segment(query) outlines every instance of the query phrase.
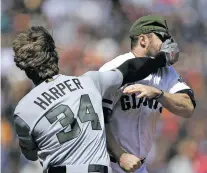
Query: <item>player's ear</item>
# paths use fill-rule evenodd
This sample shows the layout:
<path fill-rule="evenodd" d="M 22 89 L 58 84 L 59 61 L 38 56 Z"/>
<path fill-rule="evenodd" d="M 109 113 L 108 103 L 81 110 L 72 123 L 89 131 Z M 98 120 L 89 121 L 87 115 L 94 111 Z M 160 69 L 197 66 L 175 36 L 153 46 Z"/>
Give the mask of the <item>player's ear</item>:
<path fill-rule="evenodd" d="M 146 48 L 149 42 L 149 40 L 147 36 L 143 34 L 142 33 L 139 37 L 139 41 L 140 45 L 142 48 Z"/>

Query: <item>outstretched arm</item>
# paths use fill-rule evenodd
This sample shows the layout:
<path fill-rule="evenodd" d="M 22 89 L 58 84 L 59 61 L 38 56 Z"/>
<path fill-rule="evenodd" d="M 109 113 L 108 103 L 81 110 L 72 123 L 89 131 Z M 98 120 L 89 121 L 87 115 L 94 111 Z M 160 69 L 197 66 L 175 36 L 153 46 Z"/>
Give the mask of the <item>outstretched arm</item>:
<path fill-rule="evenodd" d="M 104 95 L 106 91 L 110 89 L 114 89 L 115 90 L 124 85 L 127 83 L 129 83 L 137 81 L 143 79 L 153 72 L 157 70 L 158 68 L 163 67 L 166 65 L 166 61 L 165 54 L 164 52 L 159 52 L 155 58 L 145 57 L 141 58 L 137 58 L 131 59 L 126 61 L 122 64 L 116 69 L 109 71 L 103 72 L 91 71 L 84 74 L 85 75 L 89 76 L 93 81 L 96 86 L 101 93 L 102 97 Z"/>
<path fill-rule="evenodd" d="M 126 61 L 117 68 L 119 70 L 120 70 L 123 75 L 123 81 L 122 85 L 133 82 L 138 81 L 143 79 L 149 75 L 154 72 L 159 68 L 166 66 L 166 59 L 165 52 L 159 52 L 154 58 L 150 57 L 137 58 L 131 59 Z"/>

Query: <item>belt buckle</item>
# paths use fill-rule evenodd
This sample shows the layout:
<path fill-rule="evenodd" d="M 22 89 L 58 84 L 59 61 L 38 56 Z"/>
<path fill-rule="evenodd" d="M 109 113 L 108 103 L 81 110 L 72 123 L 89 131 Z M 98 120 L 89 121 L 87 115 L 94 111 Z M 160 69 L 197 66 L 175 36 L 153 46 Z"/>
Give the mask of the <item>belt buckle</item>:
<path fill-rule="evenodd" d="M 93 164 L 89 164 L 88 169 L 88 173 L 108 173 L 108 167 L 104 165 Z"/>
<path fill-rule="evenodd" d="M 66 173 L 66 166 L 57 166 L 55 167 L 50 167 L 47 171 L 47 173 L 58 173 L 56 172 L 61 173 Z"/>

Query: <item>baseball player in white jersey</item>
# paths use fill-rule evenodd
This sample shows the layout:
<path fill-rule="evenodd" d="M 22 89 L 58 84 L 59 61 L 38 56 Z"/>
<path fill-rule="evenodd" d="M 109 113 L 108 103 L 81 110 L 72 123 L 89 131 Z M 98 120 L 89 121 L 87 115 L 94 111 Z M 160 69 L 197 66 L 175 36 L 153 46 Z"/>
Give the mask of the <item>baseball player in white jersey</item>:
<path fill-rule="evenodd" d="M 19 68 L 25 71 L 26 75 L 33 81 L 36 87 L 31 91 L 20 101 L 15 110 L 14 115 L 14 122 L 19 139 L 19 143 L 22 151 L 26 158 L 33 161 L 38 159 L 42 165 L 44 172 L 53 173 L 86 173 L 90 172 L 111 173 L 110 162 L 106 147 L 106 143 L 104 121 L 102 107 L 102 96 L 109 90 L 116 90 L 127 83 L 142 79 L 158 68 L 166 66 L 172 59 L 168 58 L 164 52 L 158 54 L 153 58 L 147 57 L 140 59 L 134 59 L 127 61 L 116 69 L 112 71 L 104 72 L 88 72 L 83 75 L 78 77 L 74 76 L 67 76 L 59 74 L 58 61 L 58 56 L 55 47 L 54 41 L 50 34 L 42 27 L 33 27 L 26 32 L 19 34 L 13 43 L 13 49 L 15 53 L 14 61 Z M 148 67 L 151 67 L 149 71 Z"/>
<path fill-rule="evenodd" d="M 156 127 L 156 123 L 162 111 L 162 107 L 164 107 L 176 115 L 187 118 L 192 116 L 196 104 L 193 93 L 189 86 L 185 83 L 172 66 L 161 67 L 144 79 L 136 82 L 124 87 L 120 90 L 105 95 L 103 101 L 103 108 L 105 116 L 108 116 L 108 125 L 106 126 L 107 138 L 107 143 L 108 149 L 111 153 L 111 161 L 113 172 L 120 173 L 127 171 L 131 172 L 138 158 L 141 162 L 140 168 L 135 171 L 137 173 L 148 173 L 144 162 L 151 148 Z M 160 51 L 165 51 L 167 55 L 172 58 L 173 56 L 175 61 L 169 65 L 175 63 L 178 58 L 179 49 L 176 49 L 177 45 L 169 34 L 166 22 L 162 17 L 156 16 L 144 16 L 137 20 L 132 26 L 130 30 L 131 46 L 131 52 L 119 56 L 104 65 L 100 68 L 100 71 L 106 71 L 115 68 L 127 60 L 142 57 L 146 55 L 152 56 Z M 127 162 L 122 159 L 128 157 L 128 161 Z M 125 166 L 125 170 L 120 168 Z"/>

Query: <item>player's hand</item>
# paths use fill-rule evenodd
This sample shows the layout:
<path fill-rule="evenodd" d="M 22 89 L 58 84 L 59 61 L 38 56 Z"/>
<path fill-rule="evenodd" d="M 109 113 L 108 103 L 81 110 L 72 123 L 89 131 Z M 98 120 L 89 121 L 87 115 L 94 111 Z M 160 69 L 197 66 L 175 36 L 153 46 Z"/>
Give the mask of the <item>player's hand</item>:
<path fill-rule="evenodd" d="M 179 51 L 178 44 L 173 40 L 175 39 L 172 38 L 168 39 L 164 42 L 163 43 L 161 47 L 160 51 L 165 52 L 166 58 L 166 64 L 170 66 L 171 65 L 172 65 L 178 61 L 179 55 Z"/>
<path fill-rule="evenodd" d="M 137 93 L 137 97 L 136 95 L 137 98 L 141 98 L 145 97 L 149 99 L 150 99 L 154 98 L 160 94 L 161 94 L 161 90 L 157 89 L 157 88 L 145 85 L 139 84 L 133 84 L 135 85 L 130 85 L 125 88 L 124 87 L 123 93 L 128 94 Z"/>
<path fill-rule="evenodd" d="M 133 172 L 140 168 L 142 164 L 141 163 L 140 159 L 135 156 L 135 155 L 127 153 L 123 153 L 120 158 L 120 160 L 119 164 L 122 169 L 127 172 Z"/>

